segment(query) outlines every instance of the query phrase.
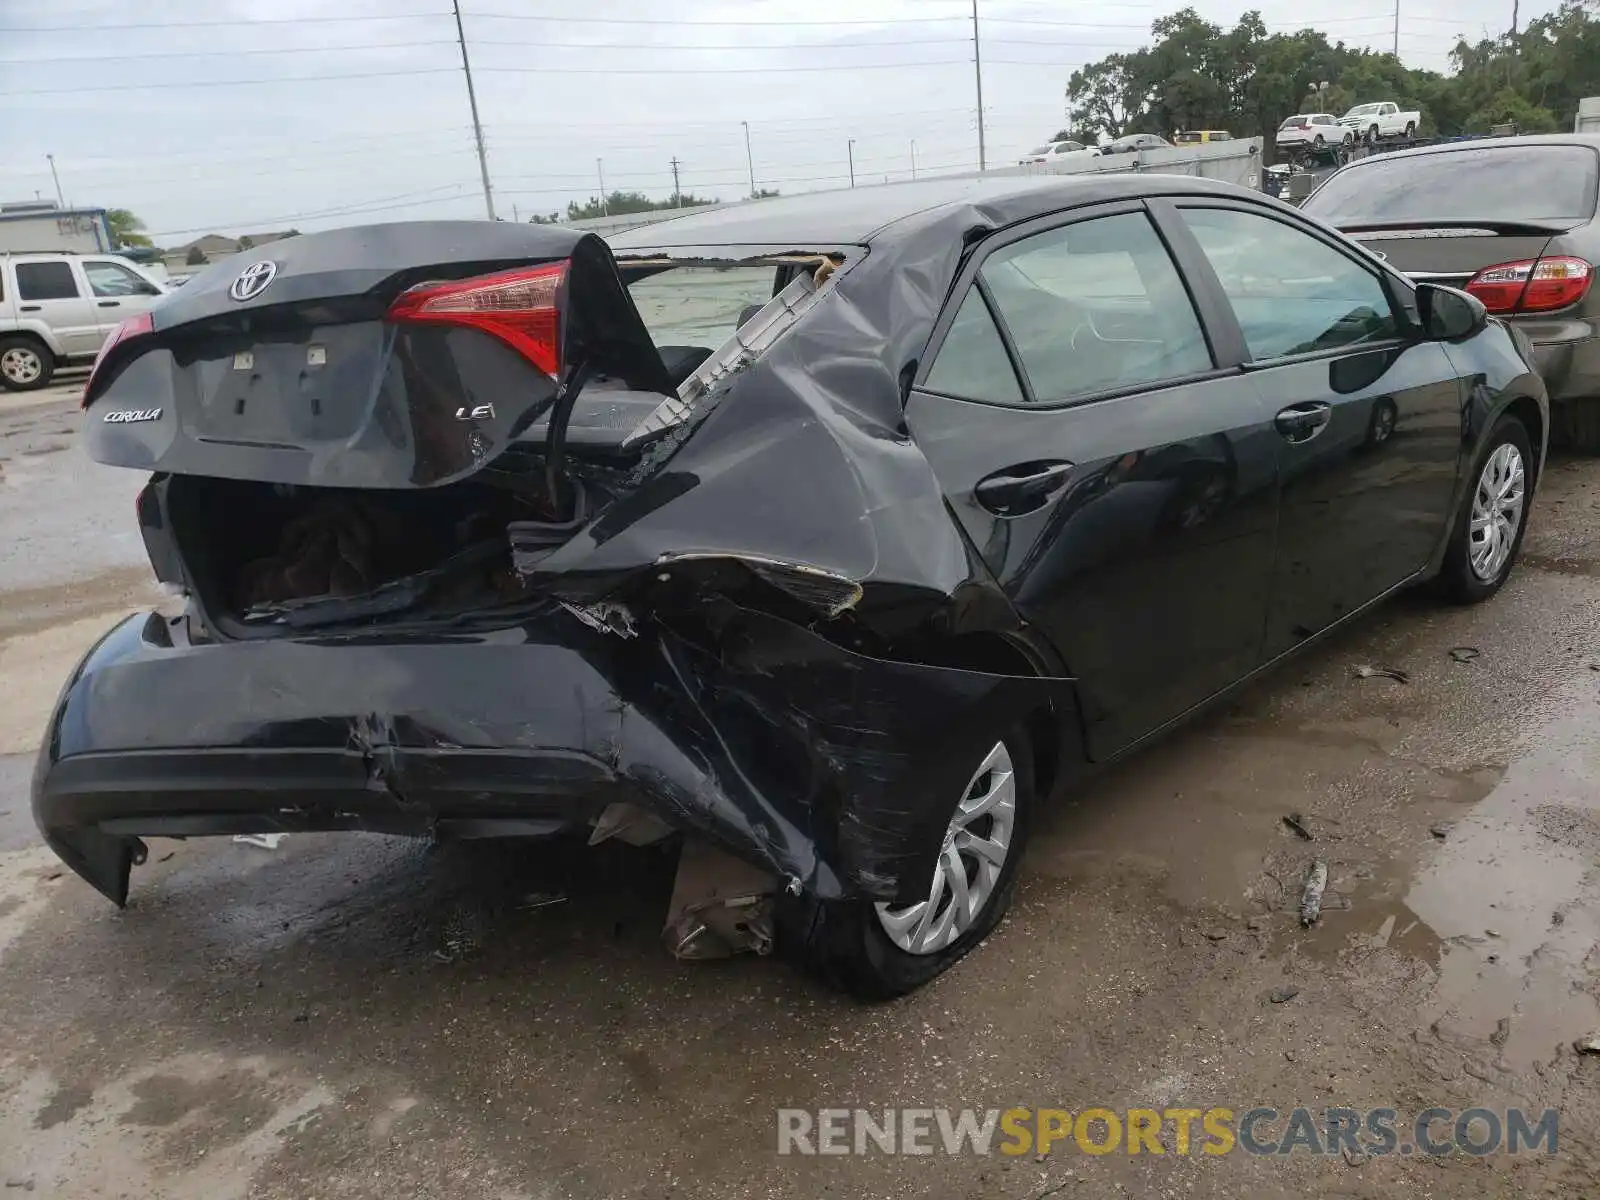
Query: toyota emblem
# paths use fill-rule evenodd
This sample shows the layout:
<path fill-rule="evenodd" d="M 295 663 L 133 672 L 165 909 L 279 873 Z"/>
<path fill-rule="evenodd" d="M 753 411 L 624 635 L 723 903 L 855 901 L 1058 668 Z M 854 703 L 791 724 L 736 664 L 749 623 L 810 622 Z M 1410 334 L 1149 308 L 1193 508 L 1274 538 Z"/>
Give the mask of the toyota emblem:
<path fill-rule="evenodd" d="M 228 293 L 233 300 L 242 302 L 250 300 L 261 294 L 273 281 L 278 268 L 274 262 L 265 260 L 254 263 L 247 268 L 233 281 Z"/>

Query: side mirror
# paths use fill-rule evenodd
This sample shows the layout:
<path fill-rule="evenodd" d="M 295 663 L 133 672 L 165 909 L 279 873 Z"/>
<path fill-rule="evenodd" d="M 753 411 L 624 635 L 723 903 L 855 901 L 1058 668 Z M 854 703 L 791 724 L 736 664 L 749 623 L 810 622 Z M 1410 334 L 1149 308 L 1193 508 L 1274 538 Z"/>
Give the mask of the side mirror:
<path fill-rule="evenodd" d="M 1482 331 L 1488 323 L 1487 309 L 1477 298 L 1457 289 L 1434 284 L 1423 283 L 1417 285 L 1416 294 L 1423 331 L 1428 340 L 1443 341 L 1458 341 L 1472 336 Z"/>

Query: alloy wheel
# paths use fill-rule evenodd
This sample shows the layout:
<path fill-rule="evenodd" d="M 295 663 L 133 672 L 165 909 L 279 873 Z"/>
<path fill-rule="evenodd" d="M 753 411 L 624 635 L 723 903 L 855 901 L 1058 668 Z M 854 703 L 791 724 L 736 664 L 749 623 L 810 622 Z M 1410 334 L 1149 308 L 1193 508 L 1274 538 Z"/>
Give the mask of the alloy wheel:
<path fill-rule="evenodd" d="M 1517 446 L 1508 442 L 1497 447 L 1485 464 L 1476 485 L 1470 518 L 1468 556 L 1472 571 L 1480 580 L 1488 582 L 1497 578 L 1509 559 L 1521 526 L 1525 500 L 1525 469 L 1522 455 Z"/>
<path fill-rule="evenodd" d="M 926 900 L 903 906 L 880 902 L 875 907 L 884 932 L 898 948 L 910 954 L 925 955 L 943 951 L 976 925 L 994 896 L 1012 845 L 1017 813 L 1015 768 L 1005 742 L 995 744 L 969 782 L 946 830 Z"/>
<path fill-rule="evenodd" d="M 17 384 L 29 384 L 38 380 L 43 370 L 42 360 L 36 351 L 23 347 L 13 347 L 0 354 L 0 374 L 6 379 Z"/>

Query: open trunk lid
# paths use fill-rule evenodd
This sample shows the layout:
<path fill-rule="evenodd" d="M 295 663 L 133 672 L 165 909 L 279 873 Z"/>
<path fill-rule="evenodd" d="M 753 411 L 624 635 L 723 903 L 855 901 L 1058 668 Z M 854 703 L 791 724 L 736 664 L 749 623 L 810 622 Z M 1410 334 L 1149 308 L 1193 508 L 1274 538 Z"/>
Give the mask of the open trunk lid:
<path fill-rule="evenodd" d="M 570 400 L 583 387 L 660 397 L 672 393 L 668 374 L 601 239 L 565 228 L 471 222 L 418 222 L 329 231 L 274 242 L 258 260 L 245 256 L 215 265 L 108 341 L 86 390 L 86 447 L 102 463 L 157 472 L 322 487 L 426 488 L 455 482 L 479 470 L 547 415 L 563 392 Z"/>

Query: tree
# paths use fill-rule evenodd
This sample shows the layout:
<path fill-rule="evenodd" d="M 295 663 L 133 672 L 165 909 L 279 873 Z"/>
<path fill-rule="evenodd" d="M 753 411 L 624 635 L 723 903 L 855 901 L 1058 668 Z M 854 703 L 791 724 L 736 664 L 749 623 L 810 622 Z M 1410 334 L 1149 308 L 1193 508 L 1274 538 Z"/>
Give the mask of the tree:
<path fill-rule="evenodd" d="M 676 199 L 653 200 L 640 192 L 612 191 L 603 201 L 598 197 L 592 197 L 584 203 L 569 202 L 565 220 L 572 221 L 663 210 L 681 206 Z M 682 206 L 713 204 L 717 202 L 714 198 L 707 198 L 684 194 L 682 198 Z"/>
<path fill-rule="evenodd" d="M 151 239 L 142 232 L 146 227 L 143 221 L 128 209 L 110 209 L 105 213 L 113 244 L 112 249 L 130 246 L 148 247 L 152 245 Z"/>
<path fill-rule="evenodd" d="M 209 261 L 198 245 L 193 245 L 189 249 L 185 259 L 186 264 L 190 266 L 197 266 L 206 264 Z"/>
<path fill-rule="evenodd" d="M 247 235 L 240 237 L 238 244 L 240 251 L 253 249 L 255 245 L 254 239 Z"/>

